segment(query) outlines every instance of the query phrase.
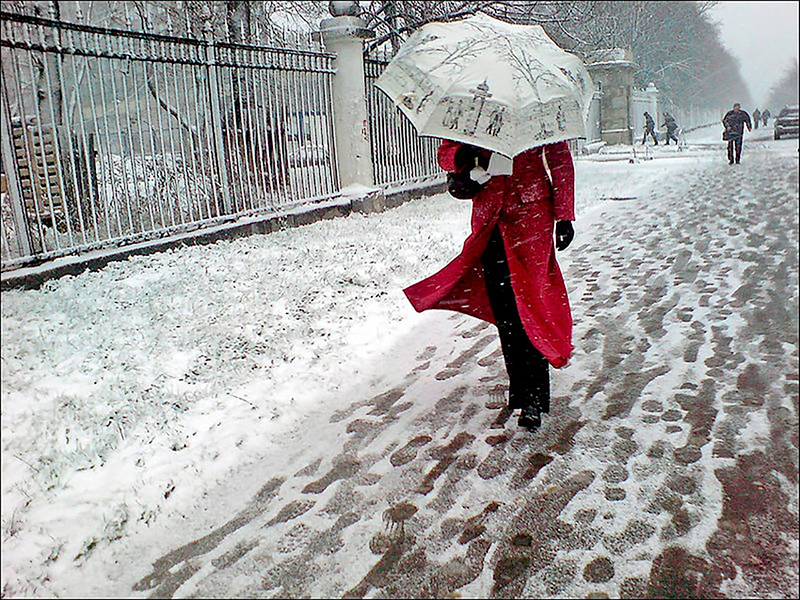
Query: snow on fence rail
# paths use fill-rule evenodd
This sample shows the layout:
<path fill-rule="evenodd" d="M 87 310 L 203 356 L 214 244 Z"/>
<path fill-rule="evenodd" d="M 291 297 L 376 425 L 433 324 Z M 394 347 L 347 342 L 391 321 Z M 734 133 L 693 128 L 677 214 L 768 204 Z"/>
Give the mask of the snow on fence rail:
<path fill-rule="evenodd" d="M 97 248 L 124 245 L 243 216 L 332 197 L 339 191 L 330 109 L 333 55 L 322 51 L 218 43 L 90 26 L 0 12 L 3 140 L 2 162 L 7 188 L 2 195 L 0 254 L 3 270 Z M 16 143 L 5 133 L 14 130 Z"/>

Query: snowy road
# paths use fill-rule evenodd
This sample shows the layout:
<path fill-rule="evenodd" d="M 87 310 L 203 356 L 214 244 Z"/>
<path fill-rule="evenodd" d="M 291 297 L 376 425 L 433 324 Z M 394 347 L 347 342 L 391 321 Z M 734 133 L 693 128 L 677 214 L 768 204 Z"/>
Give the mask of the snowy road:
<path fill-rule="evenodd" d="M 538 433 L 521 432 L 503 408 L 502 392 L 507 382 L 495 328 L 465 316 L 440 312 L 416 316 L 375 359 L 340 377 L 344 384 L 295 417 L 276 438 L 264 439 L 259 459 L 225 473 L 190 504 L 104 548 L 102 558 L 53 567 L 53 593 L 72 596 L 173 597 L 798 597 L 798 173 L 797 140 L 746 144 L 743 165 L 729 167 L 718 146 L 632 199 L 602 203 L 580 214 L 575 243 L 560 257 L 575 317 L 575 354 L 568 368 L 553 372 L 553 410 Z"/>

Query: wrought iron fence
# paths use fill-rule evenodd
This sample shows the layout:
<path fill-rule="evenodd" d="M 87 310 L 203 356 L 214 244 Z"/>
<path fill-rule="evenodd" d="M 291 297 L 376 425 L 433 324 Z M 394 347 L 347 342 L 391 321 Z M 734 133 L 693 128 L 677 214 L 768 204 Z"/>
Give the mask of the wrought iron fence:
<path fill-rule="evenodd" d="M 442 178 L 443 174 L 436 161 L 439 138 L 420 137 L 414 128 L 384 93 L 373 85 L 391 59 L 388 55 L 365 57 L 365 73 L 368 116 L 372 145 L 372 159 L 376 186 L 391 187 L 420 180 Z"/>
<path fill-rule="evenodd" d="M 321 51 L 210 43 L 189 39 L 103 28 L 2 12 L 0 16 L 1 89 L 3 134 L 2 161 L 3 173 L 1 257 L 3 270 L 107 245 L 122 245 L 295 204 L 309 203 L 335 195 L 339 190 L 330 110 L 333 56 Z"/>
<path fill-rule="evenodd" d="M 661 95 L 660 99 L 663 105 L 665 110 L 669 111 L 676 120 L 680 128 L 685 132 L 691 131 L 698 128 L 714 124 L 721 124 L 722 118 L 727 110 L 721 110 L 717 107 L 698 106 L 693 103 L 689 103 L 688 106 L 680 106 L 665 95 Z"/>
<path fill-rule="evenodd" d="M 602 126 L 601 103 L 603 95 L 601 91 L 595 91 L 590 102 L 586 112 L 585 127 L 585 138 L 567 140 L 568 145 L 574 157 L 582 154 L 586 145 L 595 142 L 600 141 L 602 137 Z"/>
<path fill-rule="evenodd" d="M 602 119 L 601 110 L 602 92 L 596 91 L 593 95 L 587 112 L 586 125 L 586 143 L 595 142 L 600 140 L 602 136 Z"/>
<path fill-rule="evenodd" d="M 644 133 L 646 120 L 644 116 L 644 112 L 648 112 L 655 122 L 659 123 L 658 119 L 660 118 L 658 110 L 657 94 L 650 93 L 645 89 L 634 88 L 631 90 L 629 123 L 631 123 L 633 139 L 634 142 L 642 140 Z"/>

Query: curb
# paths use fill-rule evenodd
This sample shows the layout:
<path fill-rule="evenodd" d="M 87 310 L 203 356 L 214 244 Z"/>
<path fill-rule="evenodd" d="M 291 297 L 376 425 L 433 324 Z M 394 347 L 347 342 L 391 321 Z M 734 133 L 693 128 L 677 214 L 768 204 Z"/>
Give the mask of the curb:
<path fill-rule="evenodd" d="M 348 216 L 356 211 L 367 214 L 399 206 L 408 201 L 440 193 L 447 189 L 443 181 L 433 181 L 413 187 L 384 190 L 366 197 L 341 197 L 322 203 L 257 217 L 240 218 L 236 221 L 115 249 L 106 249 L 58 258 L 3 273 L 0 277 L 0 292 L 15 289 L 38 289 L 47 281 L 69 275 L 75 276 L 87 270 L 98 270 L 113 262 L 125 260 L 133 256 L 143 256 L 181 247 L 214 243 L 221 240 L 229 240 L 293 228 L 329 219 Z"/>

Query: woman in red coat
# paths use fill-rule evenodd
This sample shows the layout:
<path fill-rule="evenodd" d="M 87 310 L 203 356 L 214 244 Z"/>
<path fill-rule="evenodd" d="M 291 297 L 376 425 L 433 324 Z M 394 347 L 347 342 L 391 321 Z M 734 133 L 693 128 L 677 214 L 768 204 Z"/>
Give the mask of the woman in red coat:
<path fill-rule="evenodd" d="M 549 363 L 556 368 L 565 367 L 573 349 L 571 341 L 572 319 L 566 290 L 553 247 L 554 223 L 558 250 L 564 250 L 573 239 L 574 201 L 574 169 L 567 142 L 559 142 L 525 151 L 514 158 L 512 175 L 495 175 L 474 197 L 470 234 L 460 254 L 439 272 L 407 288 L 404 292 L 416 310 L 443 309 L 458 311 L 497 325 L 509 379 L 509 409 L 523 409 L 518 422 L 522 426 L 535 430 L 541 423 L 541 413 L 550 411 Z M 445 139 L 438 150 L 439 165 L 446 171 L 455 172 L 475 164 L 476 159 L 485 168 L 492 152 Z"/>

